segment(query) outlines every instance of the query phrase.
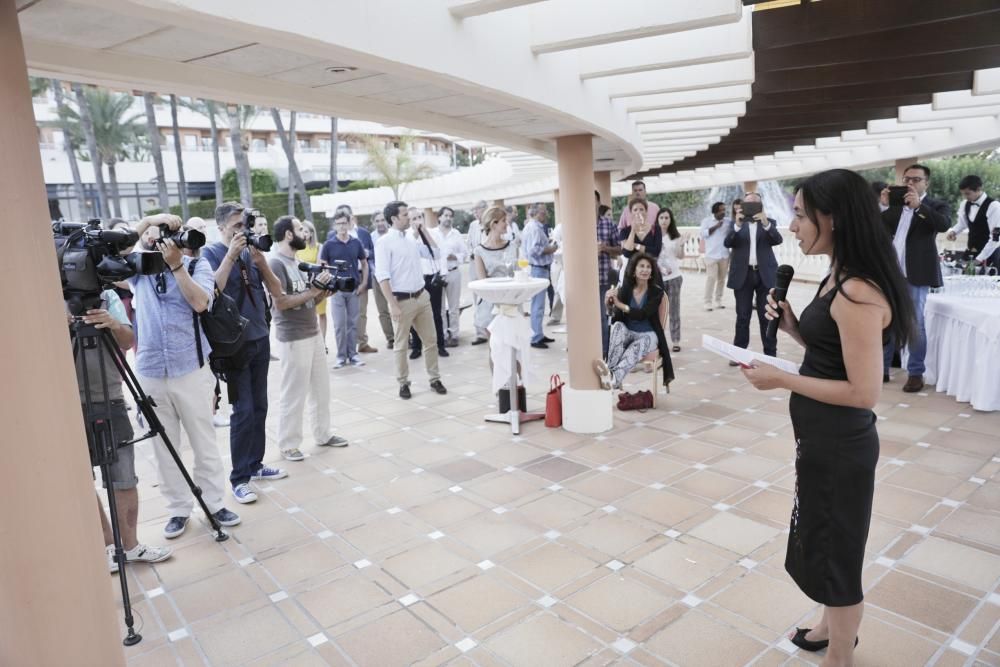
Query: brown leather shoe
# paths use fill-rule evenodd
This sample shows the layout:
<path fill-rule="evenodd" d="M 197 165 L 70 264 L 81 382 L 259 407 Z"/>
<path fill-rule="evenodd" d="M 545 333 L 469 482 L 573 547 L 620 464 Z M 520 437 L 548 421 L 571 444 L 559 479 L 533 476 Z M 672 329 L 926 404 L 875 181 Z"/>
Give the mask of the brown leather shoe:
<path fill-rule="evenodd" d="M 378 349 L 371 346 L 366 343 L 359 346 L 357 351 L 360 353 L 377 353 Z"/>
<path fill-rule="evenodd" d="M 908 378 L 902 389 L 904 392 L 911 393 L 915 393 L 924 388 L 925 384 L 922 375 L 910 375 Z"/>

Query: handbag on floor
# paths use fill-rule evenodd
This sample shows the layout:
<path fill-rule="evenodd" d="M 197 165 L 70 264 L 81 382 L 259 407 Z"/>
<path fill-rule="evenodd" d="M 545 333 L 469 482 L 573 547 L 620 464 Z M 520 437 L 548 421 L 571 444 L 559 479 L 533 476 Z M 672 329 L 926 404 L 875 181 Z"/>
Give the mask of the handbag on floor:
<path fill-rule="evenodd" d="M 651 391 L 647 390 L 643 390 L 632 393 L 626 392 L 620 393 L 618 399 L 618 409 L 623 411 L 634 410 L 642 411 L 653 408 L 653 396 Z"/>
<path fill-rule="evenodd" d="M 550 389 L 546 395 L 545 410 L 545 418 L 544 422 L 547 427 L 553 428 L 562 426 L 562 388 L 564 384 L 558 374 L 553 374 L 550 378 Z"/>

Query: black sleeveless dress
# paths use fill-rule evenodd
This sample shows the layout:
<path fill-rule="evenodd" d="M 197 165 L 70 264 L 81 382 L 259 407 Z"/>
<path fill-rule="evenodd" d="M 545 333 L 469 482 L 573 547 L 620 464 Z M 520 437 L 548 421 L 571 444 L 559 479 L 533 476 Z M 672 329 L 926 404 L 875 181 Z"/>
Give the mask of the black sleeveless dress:
<path fill-rule="evenodd" d="M 871 410 L 831 405 L 792 392 L 790 400 L 790 412 L 796 444 L 796 486 L 785 565 L 786 570 L 807 597 L 828 606 L 849 606 L 862 602 L 862 569 L 871 516 L 876 464 L 880 453 L 875 414 Z M 805 356 L 799 372 L 802 376 L 838 380 L 847 380 L 838 326 L 830 314 L 831 303 L 838 295 L 838 286 L 820 296 L 825 280 L 815 298 L 800 314 L 799 330 L 805 344 Z"/>

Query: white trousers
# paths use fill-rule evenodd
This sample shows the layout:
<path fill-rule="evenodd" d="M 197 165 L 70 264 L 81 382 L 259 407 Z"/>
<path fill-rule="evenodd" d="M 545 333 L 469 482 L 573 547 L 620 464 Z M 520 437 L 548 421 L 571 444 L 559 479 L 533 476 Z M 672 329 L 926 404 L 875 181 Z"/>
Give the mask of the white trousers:
<path fill-rule="evenodd" d="M 448 272 L 446 275 L 447 283 L 443 292 L 444 301 L 446 301 L 446 307 L 447 319 L 446 326 L 449 337 L 457 338 L 459 334 L 459 326 L 461 301 L 462 281 L 462 271 L 460 266 L 459 268 Z"/>
<path fill-rule="evenodd" d="M 327 359 L 321 334 L 317 334 L 306 339 L 280 343 L 280 363 L 281 375 L 279 401 L 278 444 L 281 451 L 301 448 L 303 431 L 303 414 L 308 401 L 309 418 L 313 426 L 313 444 L 325 443 L 333 435 L 330 425 L 330 395 Z"/>
<path fill-rule="evenodd" d="M 212 421 L 212 404 L 215 379 L 207 364 L 198 369 L 178 378 L 159 378 L 139 377 L 140 384 L 156 404 L 155 411 L 170 441 L 179 454 L 181 453 L 181 429 L 182 425 L 193 453 L 194 465 L 188 470 L 195 483 L 201 488 L 205 504 L 213 514 L 223 507 L 223 492 L 226 476 Z M 172 457 L 159 437 L 153 439 L 154 452 L 160 477 L 162 495 L 166 498 L 169 517 L 189 517 L 194 505 L 194 497 Z"/>

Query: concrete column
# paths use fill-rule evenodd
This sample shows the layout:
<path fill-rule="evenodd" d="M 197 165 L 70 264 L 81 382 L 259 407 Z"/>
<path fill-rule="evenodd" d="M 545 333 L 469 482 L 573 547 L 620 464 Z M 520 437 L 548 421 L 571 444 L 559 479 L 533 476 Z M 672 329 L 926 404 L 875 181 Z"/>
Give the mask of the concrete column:
<path fill-rule="evenodd" d="M 601 203 L 610 207 L 612 204 L 611 171 L 599 171 L 594 173 L 595 185 L 595 189 L 600 193 Z"/>
<path fill-rule="evenodd" d="M 560 191 L 558 187 L 552 191 L 553 201 L 553 216 L 556 223 L 561 223 L 560 213 L 562 209 L 560 199 Z"/>
<path fill-rule="evenodd" d="M 125 665 L 124 656 L 101 531 L 51 231 L 39 151 L 15 0 L 0 0 L 0 142 L 6 157 L 0 161 L 0 192 L 6 221 L 19 221 L 16 251 L 5 253 L 0 299 L 16 308 L 18 318 L 0 329 L 4 384 L 0 394 L 0 421 L 4 429 L 0 444 L 0 457 L 14 467 L 0 486 L 0 660 L 8 665 Z M 23 285 L 30 285 L 31 296 L 26 298 Z"/>
<path fill-rule="evenodd" d="M 598 433 L 613 427 L 612 392 L 601 389 L 592 362 L 601 358 L 601 347 L 597 251 L 594 211 L 594 185 L 592 135 L 577 135 L 557 138 L 558 179 L 560 187 L 555 199 L 560 203 L 559 220 L 563 225 L 563 249 L 566 286 L 567 342 L 569 353 L 569 385 L 563 389 L 563 425 L 566 430 L 579 433 Z"/>
<path fill-rule="evenodd" d="M 903 175 L 906 168 L 920 161 L 918 157 L 912 157 L 910 158 L 905 158 L 897 159 L 894 165 L 895 167 L 896 183 L 901 184 Z"/>
<path fill-rule="evenodd" d="M 744 193 L 757 192 L 757 187 L 758 185 L 757 181 L 747 181 L 742 184 Z"/>

